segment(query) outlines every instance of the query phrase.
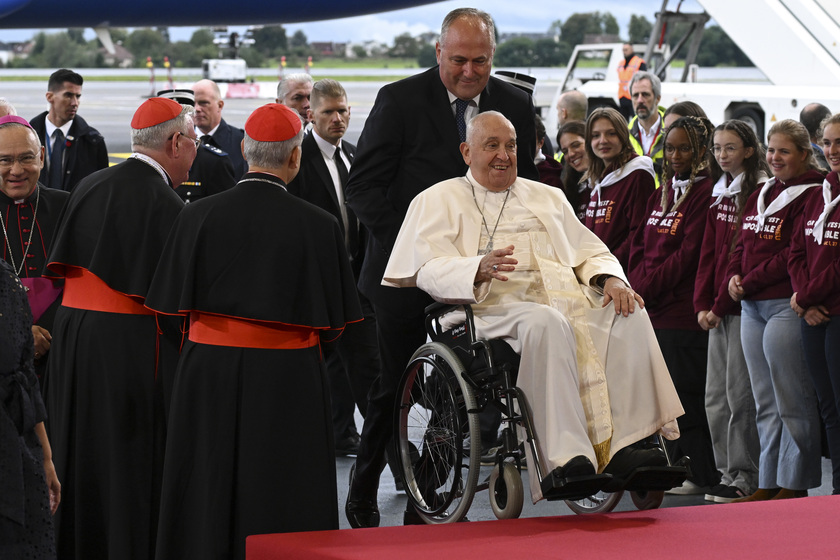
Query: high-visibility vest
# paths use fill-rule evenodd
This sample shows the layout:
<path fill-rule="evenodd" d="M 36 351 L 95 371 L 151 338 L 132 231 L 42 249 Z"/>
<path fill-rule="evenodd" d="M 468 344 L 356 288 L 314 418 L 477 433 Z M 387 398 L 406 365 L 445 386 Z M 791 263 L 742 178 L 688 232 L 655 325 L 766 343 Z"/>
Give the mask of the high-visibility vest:
<path fill-rule="evenodd" d="M 640 67 L 644 62 L 639 56 L 634 55 L 626 65 L 623 63 L 627 60 L 621 62 L 617 68 L 619 80 L 619 98 L 631 98 L 629 87 L 630 81 L 635 73 L 639 71 Z"/>

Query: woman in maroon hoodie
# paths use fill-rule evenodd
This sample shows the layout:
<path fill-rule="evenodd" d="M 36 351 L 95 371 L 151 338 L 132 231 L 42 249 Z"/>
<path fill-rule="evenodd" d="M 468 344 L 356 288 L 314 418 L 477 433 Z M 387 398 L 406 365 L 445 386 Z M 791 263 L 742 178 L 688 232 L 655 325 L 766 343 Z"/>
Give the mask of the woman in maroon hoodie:
<path fill-rule="evenodd" d="M 759 185 L 767 181 L 770 173 L 764 150 L 752 129 L 742 120 L 730 120 L 715 128 L 712 151 L 722 173 L 712 192 L 694 292 L 694 306 L 699 326 L 709 332 L 709 344 L 705 402 L 716 465 L 722 476 L 721 484 L 707 491 L 705 500 L 726 503 L 753 493 L 758 487 L 759 444 L 755 416 L 755 406 L 746 363 L 741 343 L 741 312 L 739 303 L 733 301 L 728 293 L 727 266 L 739 232 L 746 201 Z"/>
<path fill-rule="evenodd" d="M 821 125 L 824 154 L 831 169 L 821 188 L 815 188 L 808 194 L 803 214 L 803 223 L 793 234 L 788 265 L 794 291 L 790 305 L 802 319 L 801 328 L 807 365 L 816 390 L 820 411 L 825 427 L 832 467 L 833 494 L 840 494 L 840 370 L 840 276 L 840 213 L 834 210 L 840 201 L 840 112 L 827 118 Z"/>
<path fill-rule="evenodd" d="M 647 200 L 655 189 L 655 173 L 652 161 L 646 156 L 638 156 L 630 142 L 627 123 L 619 112 L 611 108 L 597 108 L 589 115 L 586 127 L 586 150 L 589 160 L 589 168 L 584 177 L 591 188 L 589 203 L 586 210 L 585 225 L 599 237 L 627 271 L 630 252 L 631 239 L 644 220 Z"/>
<path fill-rule="evenodd" d="M 709 172 L 711 154 L 709 147 L 713 130 L 708 119 L 690 116 L 679 118 L 665 133 L 662 189 L 651 196 L 647 204 L 646 220 L 638 230 L 632 244 L 629 275 L 632 286 L 644 299 L 662 351 L 686 414 L 678 419 L 682 436 L 668 447 L 673 456 L 689 455 L 693 477 L 674 493 L 698 493 L 719 483 L 720 477 L 714 465 L 713 453 L 705 409 L 705 388 L 708 334 L 697 323 L 693 303 L 694 287 L 700 251 L 713 184 Z"/>
<path fill-rule="evenodd" d="M 585 132 L 586 124 L 582 121 L 568 121 L 562 125 L 558 132 L 557 137 L 558 148 L 563 157 L 563 170 L 561 174 L 561 181 L 566 195 L 581 222 L 585 223 L 586 209 L 589 201 L 590 189 L 588 182 L 583 180 L 583 176 L 588 169 L 589 160 L 586 150 Z"/>
<path fill-rule="evenodd" d="M 816 168 L 808 132 L 800 123 L 788 119 L 775 123 L 768 133 L 767 160 L 774 176 L 747 200 L 738 242 L 731 256 L 727 274 L 729 278 L 728 290 L 733 300 L 742 302 L 741 337 L 756 406 L 756 420 L 760 442 L 759 489 L 750 496 L 734 501 L 756 501 L 807 496 L 807 489 L 821 486 L 819 449 L 820 439 L 816 397 L 806 370 L 799 319 L 789 303 L 793 292 L 788 269 L 791 235 L 803 227 L 802 214 L 808 191 L 822 184 L 824 177 Z"/>

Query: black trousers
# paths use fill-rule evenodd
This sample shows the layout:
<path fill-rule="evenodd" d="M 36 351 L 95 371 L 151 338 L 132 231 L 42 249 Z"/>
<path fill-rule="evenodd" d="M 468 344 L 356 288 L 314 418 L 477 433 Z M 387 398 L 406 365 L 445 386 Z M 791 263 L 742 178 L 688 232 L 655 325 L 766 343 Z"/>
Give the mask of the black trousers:
<path fill-rule="evenodd" d="M 336 441 L 355 433 L 354 412 L 357 405 L 363 417 L 367 415 L 367 405 L 370 388 L 379 374 L 380 366 L 375 314 L 372 306 L 365 296 L 358 294 L 365 320 L 348 324 L 336 345 L 324 348 L 325 360 L 330 393 L 334 437 Z"/>
<path fill-rule="evenodd" d="M 720 473 L 716 470 L 710 432 L 705 409 L 705 392 L 708 346 L 708 332 L 677 329 L 655 329 L 655 333 L 667 366 L 686 414 L 677 419 L 681 434 L 679 439 L 667 442 L 668 451 L 673 461 L 685 455 L 691 458 L 692 482 L 700 486 L 709 487 L 720 483 Z"/>
<path fill-rule="evenodd" d="M 380 373 L 371 387 L 359 451 L 356 462 L 355 481 L 352 491 L 355 498 L 373 498 L 376 494 L 381 473 L 384 468 L 386 450 L 392 445 L 397 385 L 412 355 L 426 340 L 423 309 L 419 308 L 419 313 L 394 313 L 383 307 L 374 304 L 380 353 Z"/>

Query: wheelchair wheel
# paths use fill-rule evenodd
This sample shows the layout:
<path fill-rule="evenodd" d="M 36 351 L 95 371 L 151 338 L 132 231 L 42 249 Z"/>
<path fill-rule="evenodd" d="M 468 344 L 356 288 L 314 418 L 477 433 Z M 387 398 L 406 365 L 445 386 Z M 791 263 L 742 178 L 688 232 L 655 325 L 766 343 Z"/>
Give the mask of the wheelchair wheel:
<path fill-rule="evenodd" d="M 640 510 L 657 509 L 661 504 L 664 498 L 664 491 L 659 491 L 649 490 L 647 491 L 631 491 L 630 494 L 632 500 L 635 506 Z"/>
<path fill-rule="evenodd" d="M 614 492 L 612 493 L 600 491 L 590 496 L 580 500 L 566 500 L 565 503 L 575 514 L 606 513 L 610 512 L 617 506 L 623 495 L 623 491 Z"/>
<path fill-rule="evenodd" d="M 514 464 L 510 462 L 505 462 L 493 469 L 489 482 L 489 494 L 491 507 L 497 519 L 513 519 L 518 518 L 522 511 L 524 499 L 523 483 L 520 473 Z"/>
<path fill-rule="evenodd" d="M 403 477 L 406 494 L 420 516 L 426 523 L 433 524 L 457 522 L 465 516 L 472 502 L 480 471 L 480 431 L 476 411 L 477 405 L 471 388 L 463 378 L 463 366 L 453 351 L 443 344 L 433 342 L 420 347 L 415 353 L 401 380 L 397 393 L 396 432 L 399 467 Z M 465 441 L 469 441 L 468 450 L 464 449 Z"/>

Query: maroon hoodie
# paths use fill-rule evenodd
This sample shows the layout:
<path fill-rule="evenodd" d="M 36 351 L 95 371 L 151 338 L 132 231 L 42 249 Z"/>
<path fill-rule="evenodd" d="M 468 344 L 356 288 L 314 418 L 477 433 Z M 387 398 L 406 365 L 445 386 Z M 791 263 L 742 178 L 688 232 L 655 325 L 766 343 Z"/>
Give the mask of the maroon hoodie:
<path fill-rule="evenodd" d="M 797 304 L 804 308 L 820 305 L 827 306 L 830 315 L 840 315 L 840 207 L 836 207 L 830 212 L 825 221 L 822 244 L 818 244 L 812 234 L 814 224 L 824 209 L 823 188 L 814 188 L 806 194 L 802 223 L 792 234 L 788 267 L 791 278 L 793 289 L 797 294 Z M 837 172 L 833 172 L 828 175 L 827 179 L 831 187 L 831 200 L 840 195 L 840 179 Z"/>
<path fill-rule="evenodd" d="M 738 243 L 730 258 L 727 270 L 727 284 L 722 288 L 728 290 L 729 279 L 736 275 L 743 277 L 741 281 L 747 300 L 764 300 L 784 298 L 790 298 L 793 292 L 788 267 L 791 235 L 803 227 L 802 212 L 806 201 L 811 193 L 807 191 L 773 214 L 767 216 L 763 228 L 759 231 L 757 220 L 757 201 L 761 192 L 760 188 L 748 198 L 745 208 Z M 813 183 L 821 184 L 824 178 L 822 174 L 815 170 L 810 170 L 786 183 L 778 182 L 770 189 L 765 198 L 765 203 L 768 207 L 784 190 L 791 187 Z"/>
<path fill-rule="evenodd" d="M 713 185 L 707 174 L 702 172 L 697 177 L 686 198 L 676 211 L 670 211 L 664 214 L 661 202 L 661 191 L 655 191 L 651 196 L 648 203 L 647 219 L 637 231 L 632 241 L 629 277 L 633 288 L 643 297 L 654 328 L 667 329 L 700 330 L 693 307 L 694 287 L 701 245 L 703 238 Z M 663 188 L 667 189 L 667 207 L 672 208 L 674 200 L 673 178 Z"/>
<path fill-rule="evenodd" d="M 631 241 L 637 230 L 648 214 L 647 203 L 652 193 L 656 190 L 654 178 L 650 173 L 639 168 L 617 182 L 601 189 L 600 204 L 597 193 L 590 191 L 584 224 L 600 238 L 619 261 L 626 271 L 629 263 Z"/>

